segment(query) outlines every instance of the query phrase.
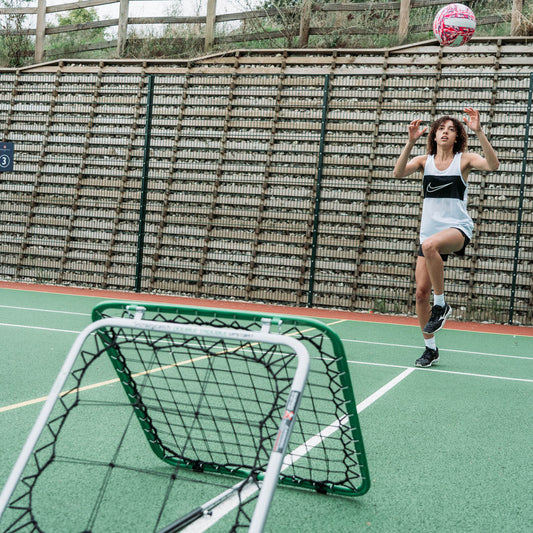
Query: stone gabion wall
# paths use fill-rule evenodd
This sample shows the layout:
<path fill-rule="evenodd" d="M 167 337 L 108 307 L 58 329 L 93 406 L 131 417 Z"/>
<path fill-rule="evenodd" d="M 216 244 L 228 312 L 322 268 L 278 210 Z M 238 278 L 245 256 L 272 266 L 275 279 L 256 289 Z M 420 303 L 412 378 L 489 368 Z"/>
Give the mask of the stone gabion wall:
<path fill-rule="evenodd" d="M 185 62 L 59 62 L 0 74 L 0 123 L 4 140 L 15 143 L 15 170 L 0 175 L 0 277 L 4 279 L 177 294 L 194 296 L 391 313 L 414 313 L 414 270 L 421 205 L 420 175 L 396 181 L 391 170 L 406 140 L 408 123 L 417 116 L 428 123 L 442 114 L 461 116 L 466 104 L 480 108 L 485 129 L 500 157 L 501 167 L 496 173 L 470 173 L 469 204 L 475 223 L 475 237 L 466 257 L 450 261 L 446 268 L 448 294 L 457 318 L 505 322 L 532 324 L 533 209 L 531 188 L 532 158 L 525 149 L 533 56 L 527 39 L 477 41 L 459 49 L 443 49 L 430 44 L 380 51 L 242 51 Z M 480 150 L 472 135 L 469 149 Z M 422 141 L 413 153 L 424 153 Z"/>

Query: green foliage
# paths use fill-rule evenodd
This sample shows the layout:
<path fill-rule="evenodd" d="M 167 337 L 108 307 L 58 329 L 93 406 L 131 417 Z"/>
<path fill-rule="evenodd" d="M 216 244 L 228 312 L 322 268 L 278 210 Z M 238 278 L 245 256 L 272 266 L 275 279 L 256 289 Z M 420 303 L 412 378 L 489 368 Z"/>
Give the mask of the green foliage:
<path fill-rule="evenodd" d="M 203 53 L 204 40 L 198 37 L 162 36 L 149 35 L 143 34 L 143 35 L 132 33 L 128 37 L 125 53 L 125 57 L 132 58 L 149 58 L 153 59 L 182 58 L 192 57 Z"/>
<path fill-rule="evenodd" d="M 26 15 L 17 13 L 0 16 L 0 27 L 3 33 L 0 37 L 0 62 L 2 66 L 15 67 L 19 67 L 31 62 L 34 46 L 30 37 L 24 33 L 24 28 L 26 20 Z M 8 8 L 19 8 L 28 6 L 26 0 L 0 0 L 0 6 Z"/>
<path fill-rule="evenodd" d="M 100 57 L 102 53 L 98 50 L 90 50 L 91 45 L 105 41 L 105 28 L 90 28 L 77 31 L 49 35 L 47 38 L 46 50 L 47 48 L 47 57 L 59 57 L 66 56 L 75 51 L 85 48 L 85 52 L 75 54 L 79 57 Z M 58 24 L 50 27 L 59 27 L 72 26 L 94 22 L 99 20 L 97 11 L 93 8 L 81 8 L 70 11 L 67 15 L 59 15 L 57 18 Z"/>
<path fill-rule="evenodd" d="M 312 33 L 307 44 L 309 48 L 386 48 L 399 45 L 398 30 L 399 11 L 395 9 L 383 9 L 383 3 L 376 1 L 376 7 L 368 7 L 363 11 L 312 11 L 311 27 L 320 30 Z M 217 24 L 216 29 L 219 40 L 212 52 L 236 48 L 280 48 L 298 46 L 299 26 L 304 0 L 262 0 L 257 1 L 241 0 L 251 10 L 264 9 L 269 11 L 269 17 L 249 18 L 239 24 L 233 23 L 229 25 Z M 187 24 L 167 24 L 156 29 L 152 26 L 134 26 L 129 28 L 125 57 L 146 58 L 180 58 L 193 57 L 204 53 L 205 25 L 200 23 Z M 106 28 L 88 27 L 80 30 L 49 34 L 46 38 L 45 47 L 47 58 L 72 57 L 103 58 L 115 55 L 116 47 L 110 48 L 106 41 Z M 18 67 L 32 62 L 34 48 L 33 37 L 29 35 L 27 16 L 22 14 L 0 15 L 0 63 L 5 66 Z M 432 20 L 441 5 L 430 5 L 411 9 L 407 42 L 415 42 L 433 38 L 431 27 Z M 99 21 L 98 12 L 94 8 L 71 10 L 57 16 L 56 22 L 48 27 L 71 29 Z M 468 0 L 468 4 L 473 8 L 478 20 L 497 14 L 505 16 L 510 20 L 512 0 Z M 497 24 L 478 24 L 475 36 L 490 35 L 510 35 L 510 22 Z M 533 3 L 525 1 L 521 18 L 520 35 L 533 35 Z M 166 16 L 181 16 L 183 0 L 174 0 L 166 11 Z M 0 0 L 0 7 L 28 7 L 30 0 Z M 243 40 L 228 39 L 224 43 L 224 37 L 243 36 Z M 332 0 L 313 0 L 313 3 L 330 3 Z M 198 16 L 200 0 L 194 0 Z"/>
<path fill-rule="evenodd" d="M 96 10 L 93 8 L 83 9 L 85 8 L 81 8 L 70 11 L 68 15 L 58 15 L 58 26 L 64 26 L 74 24 L 81 24 L 89 22 L 93 22 L 98 20 L 98 16 Z M 99 29 L 95 31 L 102 31 Z"/>
<path fill-rule="evenodd" d="M 204 28 L 199 24 L 188 24 L 172 25 L 168 24 L 156 33 L 154 30 L 136 29 L 129 31 L 125 53 L 126 58 L 185 58 L 200 55 L 204 52 Z M 173 4 L 167 9 L 165 15 L 175 17 L 182 16 L 182 0 L 174 0 Z"/>
<path fill-rule="evenodd" d="M 265 0 L 261 7 L 266 10 L 275 9 L 277 13 L 274 18 L 275 21 L 285 26 L 294 23 L 299 20 L 303 0 Z"/>
<path fill-rule="evenodd" d="M 282 9 L 296 7 L 301 6 L 303 0 L 265 0 L 261 7 L 264 9 L 268 9 L 273 8 Z"/>

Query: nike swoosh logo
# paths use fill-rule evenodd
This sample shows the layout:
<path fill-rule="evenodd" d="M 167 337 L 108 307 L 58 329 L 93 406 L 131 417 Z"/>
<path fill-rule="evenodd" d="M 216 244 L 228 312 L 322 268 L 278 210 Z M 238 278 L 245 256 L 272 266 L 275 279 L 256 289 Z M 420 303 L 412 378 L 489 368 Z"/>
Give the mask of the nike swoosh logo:
<path fill-rule="evenodd" d="M 443 185 L 438 186 L 434 187 L 430 184 L 428 184 L 427 189 L 426 189 L 428 193 L 432 193 L 442 189 L 451 185 L 452 185 L 452 182 L 450 182 Z"/>

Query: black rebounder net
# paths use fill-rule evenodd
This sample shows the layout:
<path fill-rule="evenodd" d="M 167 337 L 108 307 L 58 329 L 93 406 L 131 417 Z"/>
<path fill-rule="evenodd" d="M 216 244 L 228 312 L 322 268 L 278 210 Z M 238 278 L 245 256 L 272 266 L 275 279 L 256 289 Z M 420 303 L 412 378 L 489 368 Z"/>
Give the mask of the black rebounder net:
<path fill-rule="evenodd" d="M 173 306 L 136 305 L 126 302 L 106 302 L 94 309 L 93 319 L 139 317 L 162 325 L 158 331 L 120 327 L 100 329 L 83 346 L 4 515 L 3 531 L 108 531 L 116 527 L 136 531 L 157 531 L 190 511 L 191 501 L 199 505 L 233 487 L 235 504 L 227 529 L 247 528 L 269 458 L 275 443 L 297 365 L 294 353 L 288 346 L 238 339 L 165 331 L 165 325 L 174 323 L 223 330 L 258 332 L 267 330 L 302 342 L 311 357 L 310 371 L 279 479 L 279 483 L 348 496 L 362 495 L 369 489 L 369 478 L 353 392 L 342 344 L 336 335 L 319 321 L 284 316 Z"/>

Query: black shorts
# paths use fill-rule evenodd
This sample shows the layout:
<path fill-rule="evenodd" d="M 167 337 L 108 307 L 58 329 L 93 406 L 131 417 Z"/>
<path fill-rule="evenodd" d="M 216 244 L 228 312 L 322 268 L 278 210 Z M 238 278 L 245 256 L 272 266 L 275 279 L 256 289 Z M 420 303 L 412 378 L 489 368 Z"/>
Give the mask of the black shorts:
<path fill-rule="evenodd" d="M 458 251 L 452 253 L 454 254 L 440 254 L 444 262 L 448 260 L 449 255 L 460 256 L 464 256 L 465 254 L 465 249 L 470 242 L 470 240 L 468 236 L 459 228 L 454 228 L 452 229 L 456 229 L 461 232 L 461 233 L 464 237 L 464 244 L 462 248 Z M 422 247 L 420 243 L 418 252 L 418 256 L 424 257 L 423 256 Z"/>

